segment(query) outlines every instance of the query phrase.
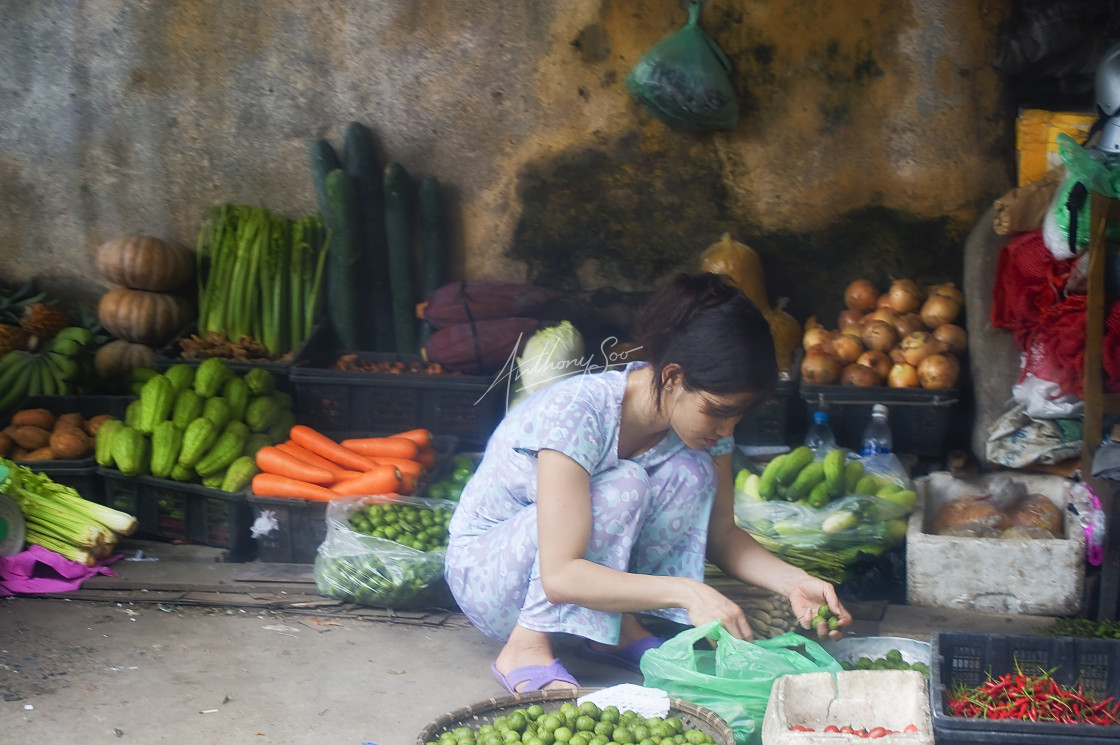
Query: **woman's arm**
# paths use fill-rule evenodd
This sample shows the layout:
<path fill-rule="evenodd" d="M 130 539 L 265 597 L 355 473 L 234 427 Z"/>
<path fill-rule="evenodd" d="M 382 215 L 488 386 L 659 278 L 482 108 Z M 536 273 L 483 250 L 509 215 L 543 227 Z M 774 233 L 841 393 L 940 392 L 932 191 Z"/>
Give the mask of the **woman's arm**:
<path fill-rule="evenodd" d="M 701 582 L 689 578 L 630 574 L 600 565 L 584 559 L 591 536 L 592 523 L 589 473 L 571 458 L 557 451 L 545 449 L 538 453 L 538 493 L 537 497 L 538 537 L 542 585 L 549 601 L 555 604 L 567 603 L 602 611 L 624 612 L 679 607 L 687 609 L 691 620 L 696 626 L 721 617 L 730 632 L 743 638 L 750 638 L 750 629 L 742 610 L 719 592 Z"/>
<path fill-rule="evenodd" d="M 759 586 L 788 597 L 796 617 L 803 627 L 808 628 L 820 605 L 826 604 L 839 619 L 842 626 L 851 623 L 851 616 L 840 602 L 832 585 L 810 575 L 803 570 L 785 562 L 762 546 L 748 533 L 735 524 L 733 508 L 734 500 L 731 454 L 714 457 L 717 479 L 717 489 L 709 522 L 707 549 L 709 559 L 724 572 L 746 583 Z M 837 638 L 841 634 L 833 630 L 831 635 Z M 817 629 L 823 634 L 828 629 Z"/>

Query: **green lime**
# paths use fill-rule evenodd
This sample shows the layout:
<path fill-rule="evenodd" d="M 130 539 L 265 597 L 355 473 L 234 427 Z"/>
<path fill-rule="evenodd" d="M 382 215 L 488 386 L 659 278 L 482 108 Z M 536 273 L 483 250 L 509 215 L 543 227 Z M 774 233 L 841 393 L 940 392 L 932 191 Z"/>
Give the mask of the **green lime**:
<path fill-rule="evenodd" d="M 612 741 L 621 745 L 629 745 L 635 742 L 635 740 L 629 728 L 618 726 L 614 728 L 612 735 Z"/>
<path fill-rule="evenodd" d="M 593 729 L 594 735 L 601 735 L 609 738 L 613 732 L 614 728 L 614 724 L 610 721 L 602 720 L 595 724 Z"/>
<path fill-rule="evenodd" d="M 573 732 L 568 726 L 560 726 L 553 733 L 556 743 L 566 743 L 571 739 Z"/>
<path fill-rule="evenodd" d="M 593 717 L 585 713 L 581 715 L 577 718 L 575 723 L 577 731 L 586 732 L 593 732 L 595 728 L 596 722 Z"/>

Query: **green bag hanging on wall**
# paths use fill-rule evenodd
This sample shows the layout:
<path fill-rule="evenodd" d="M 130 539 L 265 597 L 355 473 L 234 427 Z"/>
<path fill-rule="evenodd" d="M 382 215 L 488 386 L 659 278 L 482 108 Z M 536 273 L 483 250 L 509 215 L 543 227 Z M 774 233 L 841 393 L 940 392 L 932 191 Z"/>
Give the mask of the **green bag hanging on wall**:
<path fill-rule="evenodd" d="M 670 696 L 686 700 L 711 710 L 723 718 L 734 732 L 737 745 L 760 742 L 761 726 L 773 684 L 782 675 L 815 672 L 838 672 L 842 666 L 818 644 L 805 636 L 791 632 L 767 640 L 748 642 L 734 637 L 716 620 L 705 625 L 683 631 L 642 656 L 640 664 L 645 686 L 666 690 Z M 704 639 L 716 640 L 716 649 L 696 649 L 696 643 Z"/>
<path fill-rule="evenodd" d="M 689 21 L 683 28 L 665 39 L 644 55 L 625 80 L 627 90 L 655 116 L 669 126 L 680 128 L 734 129 L 738 119 L 738 101 L 728 75 L 731 70 L 730 62 L 715 42 L 699 25 L 701 3 L 695 0 L 689 8 Z"/>

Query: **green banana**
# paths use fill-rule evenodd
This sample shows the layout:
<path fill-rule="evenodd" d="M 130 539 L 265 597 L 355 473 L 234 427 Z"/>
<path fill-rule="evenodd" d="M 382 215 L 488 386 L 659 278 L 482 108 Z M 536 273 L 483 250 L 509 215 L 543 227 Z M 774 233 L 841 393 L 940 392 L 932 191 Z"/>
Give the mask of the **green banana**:
<path fill-rule="evenodd" d="M 68 381 L 77 377 L 81 371 L 80 363 L 74 357 L 68 356 L 52 350 L 46 353 L 46 358 L 49 365 L 56 374 L 56 378 L 62 381 Z"/>
<path fill-rule="evenodd" d="M 70 338 L 58 339 L 57 337 L 48 344 L 48 351 L 57 353 L 67 357 L 72 357 L 81 351 L 82 346 L 77 340 Z"/>
<path fill-rule="evenodd" d="M 31 358 L 27 365 L 28 371 L 28 376 L 26 386 L 27 395 L 32 396 L 42 395 L 42 378 L 40 374 L 40 366 L 42 362 L 41 358 Z"/>
<path fill-rule="evenodd" d="M 28 354 L 23 363 L 12 367 L 0 379 L 0 411 L 5 411 L 21 401 L 27 396 L 30 376 L 32 368 Z"/>
<path fill-rule="evenodd" d="M 70 326 L 59 331 L 52 340 L 51 345 L 52 349 L 56 343 L 70 341 L 75 341 L 78 345 L 83 347 L 88 344 L 93 340 L 93 336 L 92 332 L 85 328 L 80 326 Z"/>
<path fill-rule="evenodd" d="M 38 373 L 41 380 L 40 384 L 41 394 L 47 396 L 52 396 L 59 395 L 59 385 L 49 365 L 46 360 L 41 358 L 38 367 Z"/>

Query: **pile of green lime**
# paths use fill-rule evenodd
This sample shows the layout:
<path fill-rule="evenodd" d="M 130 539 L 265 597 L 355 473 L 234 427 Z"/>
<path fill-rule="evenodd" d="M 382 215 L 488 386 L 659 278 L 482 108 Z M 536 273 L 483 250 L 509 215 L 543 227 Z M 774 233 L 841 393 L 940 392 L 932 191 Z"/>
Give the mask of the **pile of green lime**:
<path fill-rule="evenodd" d="M 861 656 L 855 662 L 849 661 L 840 661 L 841 667 L 846 670 L 914 670 L 928 676 L 930 671 L 928 665 L 921 662 L 907 663 L 898 649 L 891 649 L 884 656 L 873 659 L 867 656 Z"/>
<path fill-rule="evenodd" d="M 452 458 L 450 474 L 446 478 L 429 485 L 426 494 L 428 498 L 458 501 L 464 487 L 473 475 L 477 465 L 476 461 L 466 454 L 458 454 Z"/>
<path fill-rule="evenodd" d="M 430 741 L 425 745 L 504 745 L 518 743 L 525 745 L 656 745 L 706 745 L 714 742 L 711 736 L 699 730 L 686 730 L 679 717 L 642 717 L 631 710 L 621 711 L 615 706 L 599 707 L 591 701 L 577 705 L 566 701 L 558 710 L 547 712 L 538 704 L 514 710 L 476 728 L 461 726 L 442 733 L 437 740 Z"/>
<path fill-rule="evenodd" d="M 445 507 L 425 508 L 410 504 L 386 503 L 365 505 L 351 513 L 348 520 L 350 527 L 360 533 L 390 540 L 421 551 L 429 551 L 447 546 L 448 526 L 453 510 Z"/>

